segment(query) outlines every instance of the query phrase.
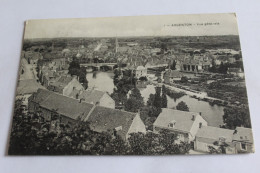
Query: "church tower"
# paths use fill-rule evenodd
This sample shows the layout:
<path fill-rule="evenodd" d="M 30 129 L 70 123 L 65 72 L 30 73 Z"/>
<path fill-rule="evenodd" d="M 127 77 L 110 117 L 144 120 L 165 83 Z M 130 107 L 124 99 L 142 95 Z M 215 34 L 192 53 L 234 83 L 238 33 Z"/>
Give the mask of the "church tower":
<path fill-rule="evenodd" d="M 115 45 L 115 51 L 117 54 L 119 46 L 117 37 L 116 36 Z"/>

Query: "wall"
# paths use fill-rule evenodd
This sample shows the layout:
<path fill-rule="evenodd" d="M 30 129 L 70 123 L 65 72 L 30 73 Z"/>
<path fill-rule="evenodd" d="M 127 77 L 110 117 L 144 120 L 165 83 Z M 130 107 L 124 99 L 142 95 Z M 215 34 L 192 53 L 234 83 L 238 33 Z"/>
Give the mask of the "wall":
<path fill-rule="evenodd" d="M 192 127 L 191 128 L 190 132 L 191 136 L 190 140 L 194 140 L 195 139 L 195 135 L 196 135 L 199 128 L 199 124 L 202 123 L 202 126 L 207 126 L 207 122 L 199 115 L 197 115 L 194 122 Z"/>
<path fill-rule="evenodd" d="M 214 143 L 215 142 L 219 140 L 217 139 L 212 139 L 206 138 L 196 137 L 195 142 L 194 148 L 195 150 L 205 152 L 209 152 L 209 151 L 208 147 L 211 146 L 215 148 L 216 149 L 220 148 L 212 143 Z M 228 154 L 232 154 L 236 153 L 236 149 L 234 144 L 232 143 L 226 143 L 230 146 L 226 147 L 226 153 Z"/>
<path fill-rule="evenodd" d="M 180 141 L 185 142 L 190 142 L 191 135 L 188 133 L 181 132 L 171 128 L 164 128 L 156 126 L 153 127 L 153 132 L 155 133 L 159 133 L 160 130 L 166 129 L 171 131 L 171 132 L 179 135 L 177 140 L 175 141 L 178 143 L 182 142 Z"/>
<path fill-rule="evenodd" d="M 105 93 L 100 100 L 100 106 L 106 107 L 109 108 L 115 109 L 115 101 L 106 93 Z"/>
<path fill-rule="evenodd" d="M 84 90 L 84 87 L 78 82 L 76 78 L 74 78 L 74 80 L 73 78 L 71 82 L 69 82 L 69 84 L 65 87 L 64 87 L 63 91 L 63 95 L 68 96 L 69 96 L 71 92 L 72 92 L 74 87 L 76 88 L 74 89 L 80 90 Z"/>
<path fill-rule="evenodd" d="M 141 119 L 139 114 L 137 114 L 133 120 L 131 125 L 126 136 L 127 139 L 129 136 L 129 134 L 134 133 L 143 132 L 141 133 L 146 133 L 146 129 L 144 124 L 142 120 Z"/>
<path fill-rule="evenodd" d="M 241 146 L 241 142 L 235 142 L 235 147 L 238 153 L 248 153 L 254 151 L 254 148 L 252 144 L 248 143 L 246 143 L 246 150 L 243 150 Z"/>

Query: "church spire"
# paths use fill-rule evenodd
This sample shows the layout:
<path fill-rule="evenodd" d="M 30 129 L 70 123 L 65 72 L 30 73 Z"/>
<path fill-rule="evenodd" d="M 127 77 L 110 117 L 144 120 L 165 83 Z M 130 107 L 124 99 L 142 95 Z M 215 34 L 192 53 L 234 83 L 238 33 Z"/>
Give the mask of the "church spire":
<path fill-rule="evenodd" d="M 115 51 L 117 54 L 119 45 L 118 43 L 118 39 L 116 35 L 115 46 Z"/>

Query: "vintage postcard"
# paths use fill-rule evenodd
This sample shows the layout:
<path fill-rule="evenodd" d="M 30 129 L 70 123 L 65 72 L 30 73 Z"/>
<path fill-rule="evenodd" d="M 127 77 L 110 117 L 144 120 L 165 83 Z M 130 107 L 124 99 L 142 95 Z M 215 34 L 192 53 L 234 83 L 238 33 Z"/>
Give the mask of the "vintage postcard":
<path fill-rule="evenodd" d="M 236 13 L 228 14 L 204 14 L 119 17 L 101 18 L 30 20 L 25 22 L 24 40 L 22 49 L 12 127 L 10 134 L 8 155 L 134 155 L 225 154 L 252 153 L 254 148 L 242 56 L 237 25 Z"/>

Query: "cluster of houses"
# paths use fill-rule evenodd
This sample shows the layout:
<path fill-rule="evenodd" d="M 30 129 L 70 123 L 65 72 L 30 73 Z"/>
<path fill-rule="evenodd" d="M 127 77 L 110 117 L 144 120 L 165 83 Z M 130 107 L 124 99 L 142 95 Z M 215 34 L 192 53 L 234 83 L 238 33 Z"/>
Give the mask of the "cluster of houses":
<path fill-rule="evenodd" d="M 210 152 L 209 146 L 216 148 L 217 150 L 220 145 L 226 145 L 225 150 L 225 154 L 246 153 L 254 151 L 253 144 L 252 130 L 250 128 L 238 127 L 234 130 L 226 129 L 217 127 L 209 126 L 207 125 L 207 121 L 203 119 L 201 113 L 189 112 L 181 111 L 172 109 L 164 108 L 161 113 L 153 124 L 154 132 L 158 132 L 162 129 L 167 129 L 177 134 L 178 134 L 178 140 L 180 141 L 191 142 L 192 146 L 193 146 L 195 151 L 200 151 L 198 152 L 206 153 Z"/>
<path fill-rule="evenodd" d="M 119 135 L 126 141 L 131 133 L 146 133 L 146 127 L 140 117 L 140 113 L 134 113 L 121 110 L 115 109 L 115 101 L 105 92 L 91 89 L 87 90 L 80 84 L 77 77 L 68 75 L 68 61 L 66 57 L 70 57 L 70 50 L 62 50 L 62 57 L 53 59 L 45 62 L 39 66 L 39 81 L 41 85 L 34 79 L 27 83 L 21 80 L 18 89 L 18 93 L 22 93 L 21 96 L 27 95 L 28 101 L 28 112 L 38 112 L 45 120 L 50 121 L 54 115 L 59 115 L 61 122 L 65 124 L 73 124 L 79 121 L 88 122 L 91 129 L 97 132 L 108 132 L 112 135 Z M 164 108 L 157 118 L 153 125 L 153 132 L 156 133 L 163 129 L 167 129 L 172 132 L 178 134 L 178 142 L 182 141 L 191 143 L 196 151 L 208 153 L 210 147 L 218 148 L 220 144 L 224 143 L 228 144 L 225 149 L 227 154 L 250 152 L 254 151 L 253 145 L 252 132 L 250 128 L 238 127 L 234 130 L 220 128 L 209 126 L 200 113 L 191 112 L 187 112 L 171 109 Z M 205 56 L 195 55 L 191 58 L 185 58 L 186 56 L 176 58 L 176 70 L 167 70 L 164 74 L 163 78 L 165 83 L 172 83 L 177 80 L 181 80 L 183 74 L 179 71 L 192 72 L 201 72 L 211 67 L 211 59 Z M 162 62 L 158 61 L 157 53 L 161 52 L 161 49 L 152 49 L 146 50 L 153 56 L 149 58 L 141 58 L 136 56 L 132 57 L 119 57 L 118 61 L 126 62 L 128 68 L 132 69 L 137 79 L 143 77 L 147 77 L 147 68 Z M 240 71 L 236 69 L 228 69 L 231 74 L 240 75 Z M 172 55 L 164 55 L 162 60 L 167 64 Z M 127 45 L 134 51 L 138 43 L 132 43 Z M 43 59 L 51 59 L 52 54 L 46 54 Z M 118 56 L 123 50 L 123 48 L 117 47 Z M 143 86 L 142 81 L 137 80 L 137 85 Z M 78 51 L 78 58 L 82 57 L 82 52 Z M 99 49 L 106 49 L 103 44 Z M 86 47 L 81 47 L 82 51 Z M 217 142 L 219 145 L 214 144 Z"/>
<path fill-rule="evenodd" d="M 58 114 L 62 123 L 72 125 L 79 120 L 85 122 L 89 122 L 91 129 L 97 132 L 109 132 L 113 135 L 117 134 L 121 136 L 125 141 L 129 136 L 129 134 L 139 132 L 146 133 L 145 127 L 138 113 L 127 112 L 111 108 L 115 105 L 111 104 L 111 98 L 104 93 L 100 91 L 83 91 L 79 98 L 77 99 L 59 94 L 54 92 L 43 89 L 39 89 L 39 90 L 30 97 L 29 96 L 28 111 L 31 112 L 37 112 L 41 114 L 45 120 L 51 120 L 52 116 L 57 115 Z"/>
<path fill-rule="evenodd" d="M 78 120 L 89 123 L 91 129 L 97 132 L 108 132 L 112 135 L 121 135 L 122 139 L 127 140 L 130 134 L 139 132 L 146 133 L 146 128 L 140 117 L 139 113 L 133 113 L 115 109 L 113 100 L 106 93 L 99 91 L 77 91 L 69 96 L 66 96 L 59 93 L 50 91 L 43 89 L 38 89 L 38 91 L 29 97 L 28 112 L 39 112 L 43 116 L 45 120 L 50 120 L 53 115 L 58 114 L 62 123 L 74 124 Z M 249 152 L 253 151 L 253 142 L 251 129 L 242 127 L 238 127 L 234 130 L 225 129 L 216 127 L 208 126 L 206 122 L 199 113 L 191 112 L 187 112 L 164 108 L 154 123 L 154 128 L 153 132 L 156 133 L 163 129 L 167 129 L 172 132 L 178 134 L 178 138 L 177 142 L 183 141 L 192 143 L 196 151 L 208 153 L 209 152 L 209 145 L 216 148 L 220 147 L 214 143 L 221 143 L 225 142 L 227 146 L 225 149 L 227 154 Z"/>
<path fill-rule="evenodd" d="M 139 132 L 146 133 L 146 127 L 140 117 L 140 113 L 133 113 L 115 109 L 115 101 L 105 92 L 94 90 L 85 90 L 82 88 L 77 88 L 77 82 L 67 83 L 67 85 L 63 84 L 65 90 L 56 90 L 52 91 L 44 89 L 39 89 L 28 98 L 28 112 L 39 112 L 45 120 L 51 120 L 51 117 L 58 114 L 62 123 L 67 124 L 73 124 L 79 120 L 90 124 L 91 129 L 97 132 L 107 132 L 112 134 L 110 135 L 120 135 L 122 139 L 127 140 L 130 134 Z M 221 128 L 208 126 L 206 121 L 203 118 L 200 113 L 191 112 L 187 112 L 171 109 L 164 108 L 153 124 L 153 132 L 156 133 L 163 129 L 167 129 L 172 132 L 178 134 L 178 138 L 177 142 L 190 142 L 196 151 L 210 153 L 209 146 L 217 148 L 220 146 L 214 144 L 217 143 L 224 142 L 228 144 L 225 149 L 227 154 L 250 152 L 254 150 L 253 147 L 252 131 L 248 128 L 238 127 L 234 130 L 225 129 Z"/>

